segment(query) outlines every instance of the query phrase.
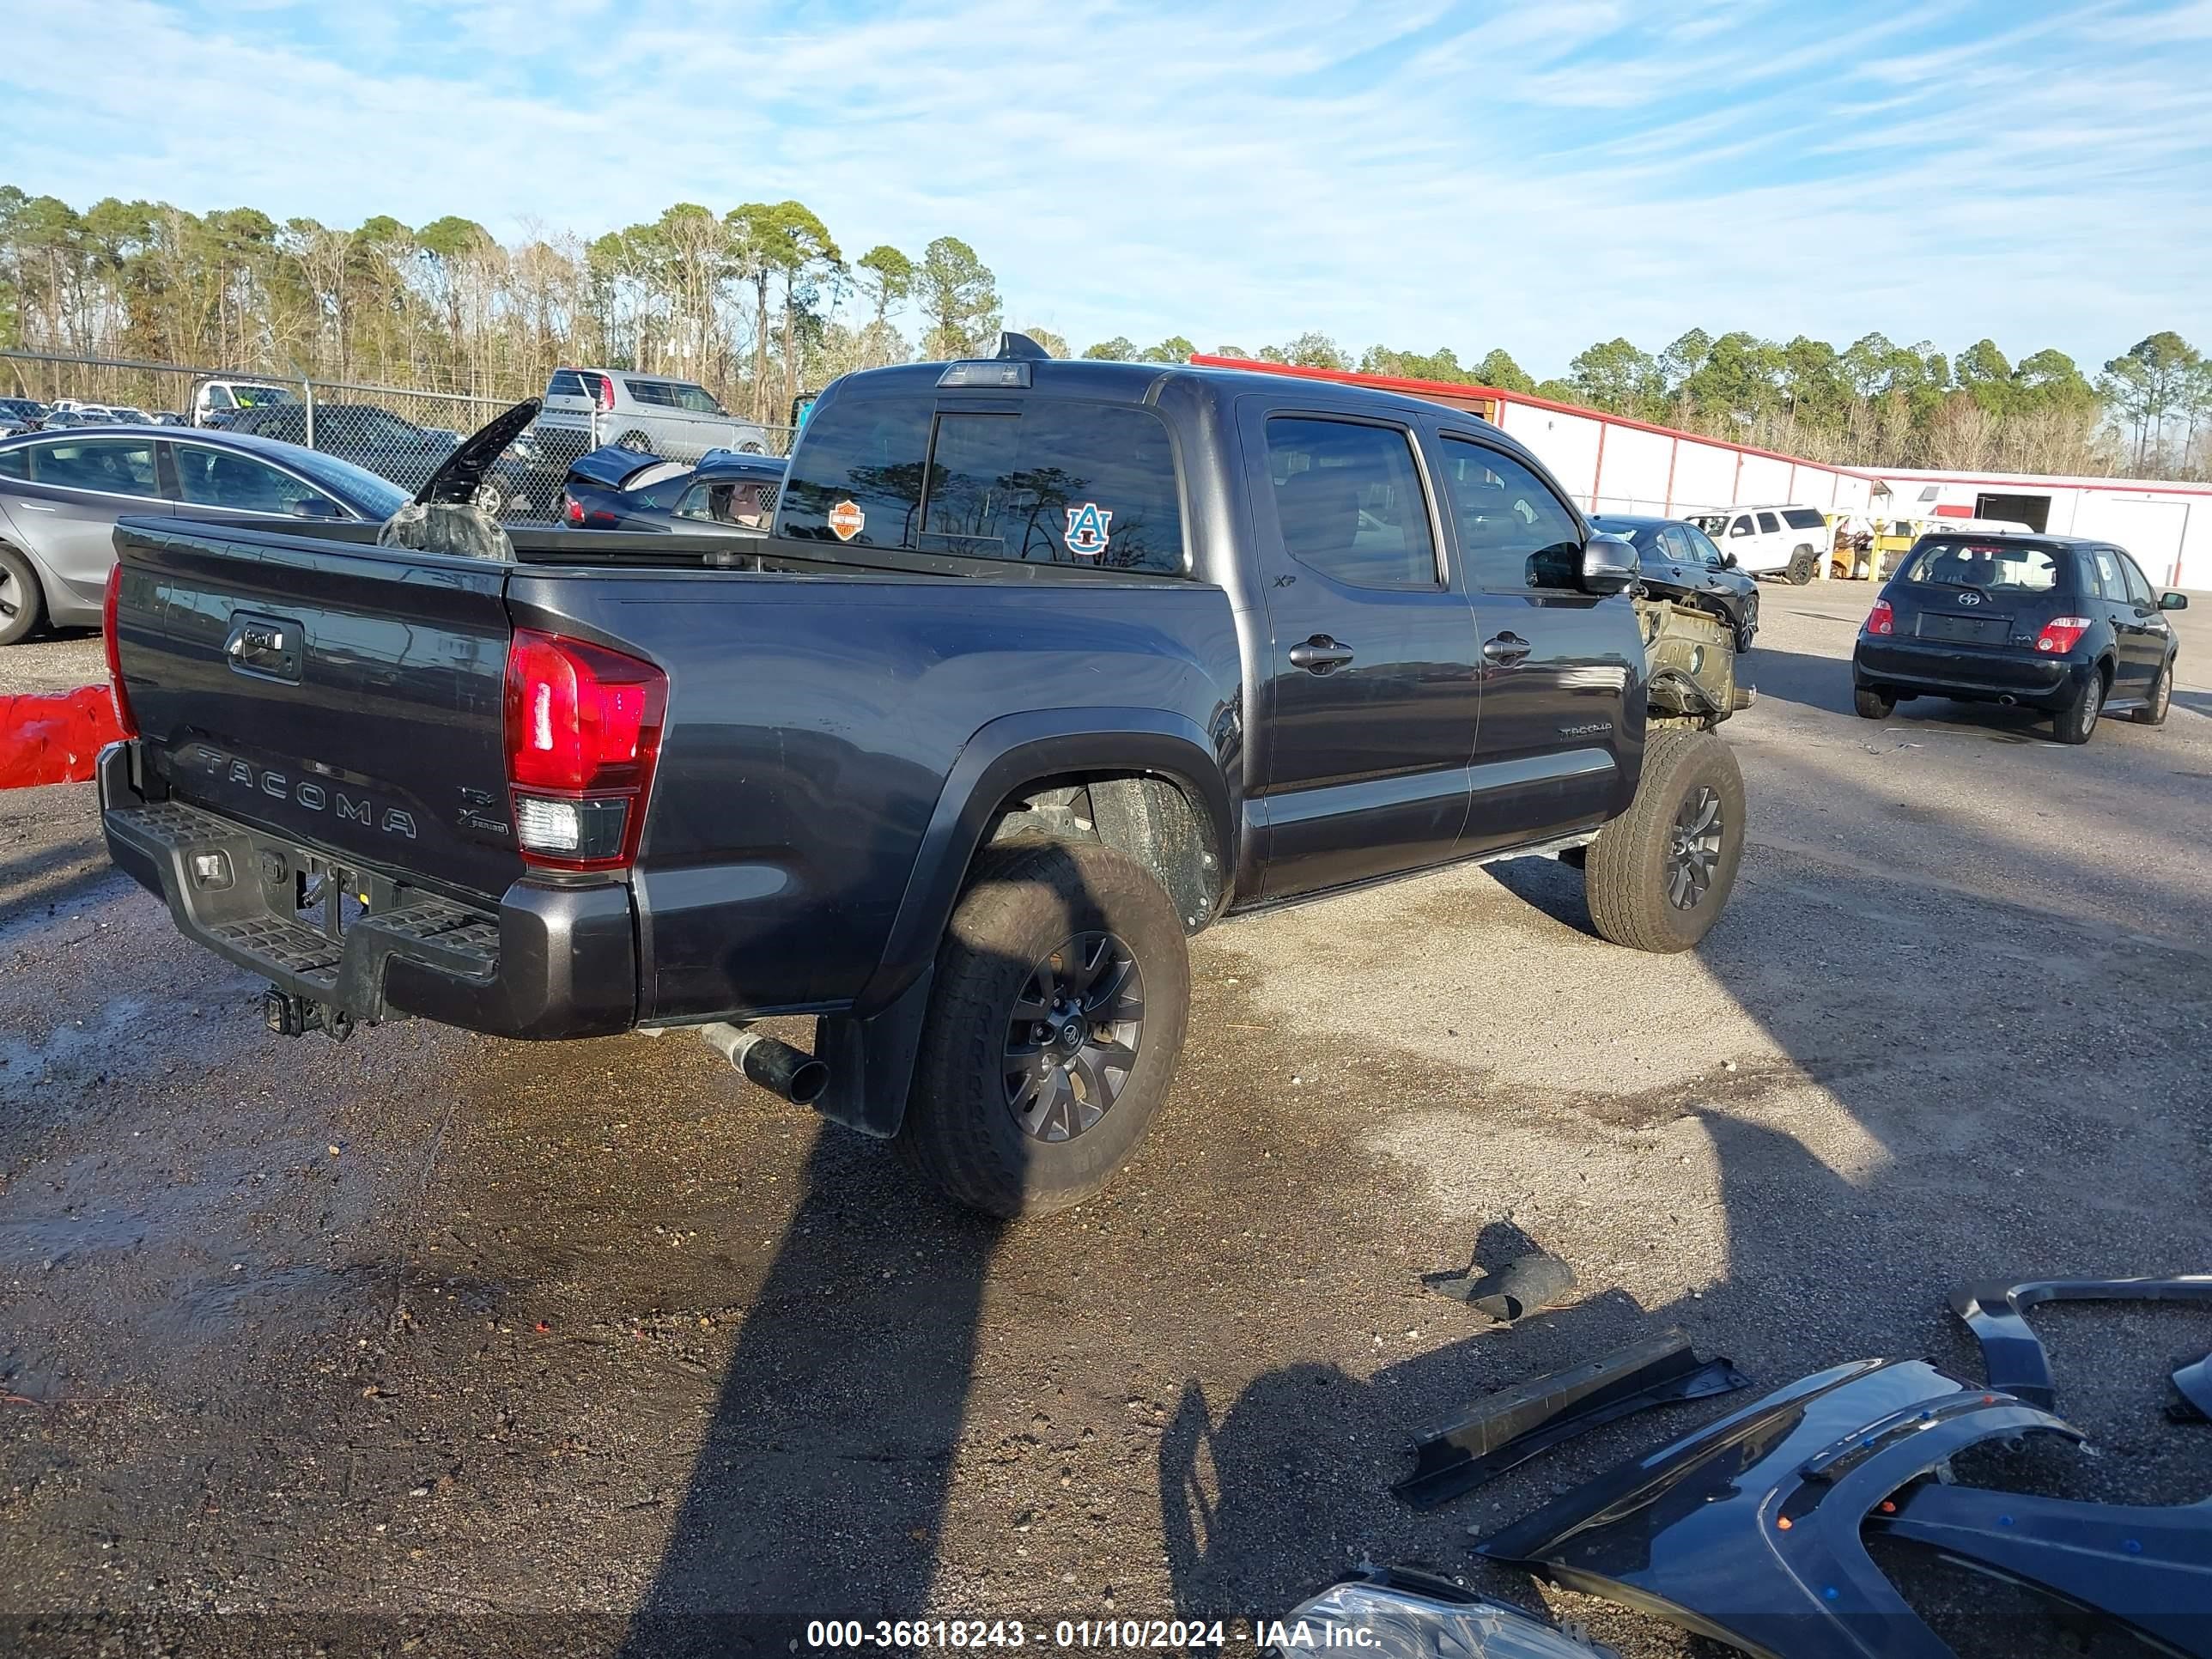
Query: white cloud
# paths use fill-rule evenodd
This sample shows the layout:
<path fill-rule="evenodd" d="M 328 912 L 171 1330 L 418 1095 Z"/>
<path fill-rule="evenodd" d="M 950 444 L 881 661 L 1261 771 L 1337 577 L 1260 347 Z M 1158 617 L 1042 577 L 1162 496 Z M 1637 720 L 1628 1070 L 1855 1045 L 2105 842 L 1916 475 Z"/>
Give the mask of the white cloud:
<path fill-rule="evenodd" d="M 804 198 L 857 251 L 958 234 L 998 270 L 1012 310 L 1086 341 L 1115 333 L 1255 346 L 1318 326 L 1347 343 L 1509 349 L 1540 370 L 1617 333 L 1655 348 L 1691 325 L 1847 340 L 1869 330 L 1957 347 L 1987 332 L 2016 355 L 2045 343 L 2100 359 L 2158 326 L 2212 336 L 2201 269 L 2212 248 L 2212 133 L 2205 5 L 1956 20 L 1947 9 L 1826 11 L 1743 1 L 1641 21 L 1644 9 L 1591 4 L 1458 7 L 1291 0 L 1268 9 L 1201 0 L 1166 11 L 1098 0 L 943 0 L 836 17 L 760 0 L 713 11 L 670 0 L 279 9 L 201 16 L 155 0 L 12 9 L 0 128 L 14 181 L 80 203 L 111 193 L 353 222 L 383 210 L 415 222 L 459 211 L 507 233 L 531 221 L 594 234 L 682 201 Z"/>

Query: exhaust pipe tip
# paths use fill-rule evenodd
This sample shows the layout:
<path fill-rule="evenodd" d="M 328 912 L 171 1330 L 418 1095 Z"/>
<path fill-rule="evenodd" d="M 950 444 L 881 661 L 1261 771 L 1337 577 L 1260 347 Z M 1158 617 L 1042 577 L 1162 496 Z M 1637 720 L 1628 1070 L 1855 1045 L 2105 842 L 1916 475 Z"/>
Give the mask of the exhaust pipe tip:
<path fill-rule="evenodd" d="M 824 1094 L 831 1079 L 830 1066 L 823 1061 L 780 1040 L 726 1021 L 702 1028 L 706 1041 L 729 1060 L 733 1068 L 753 1082 L 794 1104 L 811 1107 Z"/>

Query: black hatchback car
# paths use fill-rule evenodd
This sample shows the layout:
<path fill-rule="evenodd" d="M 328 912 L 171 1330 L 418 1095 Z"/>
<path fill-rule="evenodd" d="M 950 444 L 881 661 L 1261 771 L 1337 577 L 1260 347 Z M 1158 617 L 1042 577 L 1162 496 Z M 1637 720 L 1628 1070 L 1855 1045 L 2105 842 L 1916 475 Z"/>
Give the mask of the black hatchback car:
<path fill-rule="evenodd" d="M 1647 591 L 1711 611 L 1732 629 L 1738 655 L 1749 652 L 1759 627 L 1759 588 L 1754 578 L 1737 568 L 1735 556 L 1723 552 L 1702 530 L 1683 520 L 1661 517 L 1607 514 L 1591 517 L 1594 527 L 1630 540 L 1637 548 L 1640 580 Z"/>
<path fill-rule="evenodd" d="M 1887 719 L 1897 702 L 1922 694 L 2028 707 L 2051 713 L 2060 742 L 2085 743 L 2104 713 L 2125 714 L 2140 724 L 2162 724 L 2169 707 L 2177 641 L 2162 612 L 2186 608 L 2185 594 L 2155 592 L 2126 550 L 2107 544 L 2064 537 L 1940 533 L 1922 536 L 1875 601 L 1854 647 L 1853 675 L 1856 712 L 1867 719 Z"/>

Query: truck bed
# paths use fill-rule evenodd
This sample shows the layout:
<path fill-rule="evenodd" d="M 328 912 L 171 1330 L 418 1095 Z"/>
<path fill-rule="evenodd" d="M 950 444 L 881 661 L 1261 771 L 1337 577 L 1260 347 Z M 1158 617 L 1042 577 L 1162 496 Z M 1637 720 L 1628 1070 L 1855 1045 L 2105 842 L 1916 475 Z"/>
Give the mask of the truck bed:
<path fill-rule="evenodd" d="M 135 874 L 167 896 L 186 930 L 281 983 L 318 947 L 322 979 L 338 975 L 365 895 L 372 945 L 410 962 L 437 952 L 391 933 L 410 907 L 442 936 L 450 978 L 477 976 L 458 949 L 549 951 L 548 908 L 613 934 L 639 964 L 631 1006 L 601 1012 L 602 1026 L 750 1012 L 836 1010 L 891 994 L 922 963 L 889 963 L 896 924 L 952 775 L 982 728 L 1004 716 L 1057 730 L 1165 721 L 1194 742 L 1232 731 L 1240 664 L 1229 599 L 1220 589 L 1191 580 L 777 540 L 511 529 L 512 562 L 382 548 L 354 526 L 281 530 L 134 518 L 120 526 L 117 649 L 140 737 L 135 776 L 102 776 L 112 805 L 153 810 Z M 667 676 L 667 714 L 634 866 L 593 875 L 548 874 L 525 863 L 510 823 L 507 674 L 516 629 L 581 641 L 644 659 Z M 539 1010 L 469 1003 L 462 988 L 379 962 L 392 998 L 451 996 L 441 1017 L 528 1036 Z M 192 891 L 179 846 L 223 836 L 243 869 L 228 898 Z M 346 889 L 320 947 L 318 931 L 330 882 Z M 280 865 L 284 877 L 247 902 L 242 889 Z"/>

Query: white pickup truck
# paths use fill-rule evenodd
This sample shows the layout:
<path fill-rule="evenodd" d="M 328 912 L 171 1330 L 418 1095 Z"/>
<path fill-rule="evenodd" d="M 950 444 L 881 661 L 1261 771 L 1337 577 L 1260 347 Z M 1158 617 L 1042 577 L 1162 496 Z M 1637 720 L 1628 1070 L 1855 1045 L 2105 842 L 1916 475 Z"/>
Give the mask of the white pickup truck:
<path fill-rule="evenodd" d="M 1754 575 L 1784 574 L 1793 585 L 1804 585 L 1815 575 L 1832 544 L 1826 518 L 1818 509 L 1796 504 L 1736 507 L 1725 510 L 1684 515 L 1735 559 L 1737 568 Z"/>

